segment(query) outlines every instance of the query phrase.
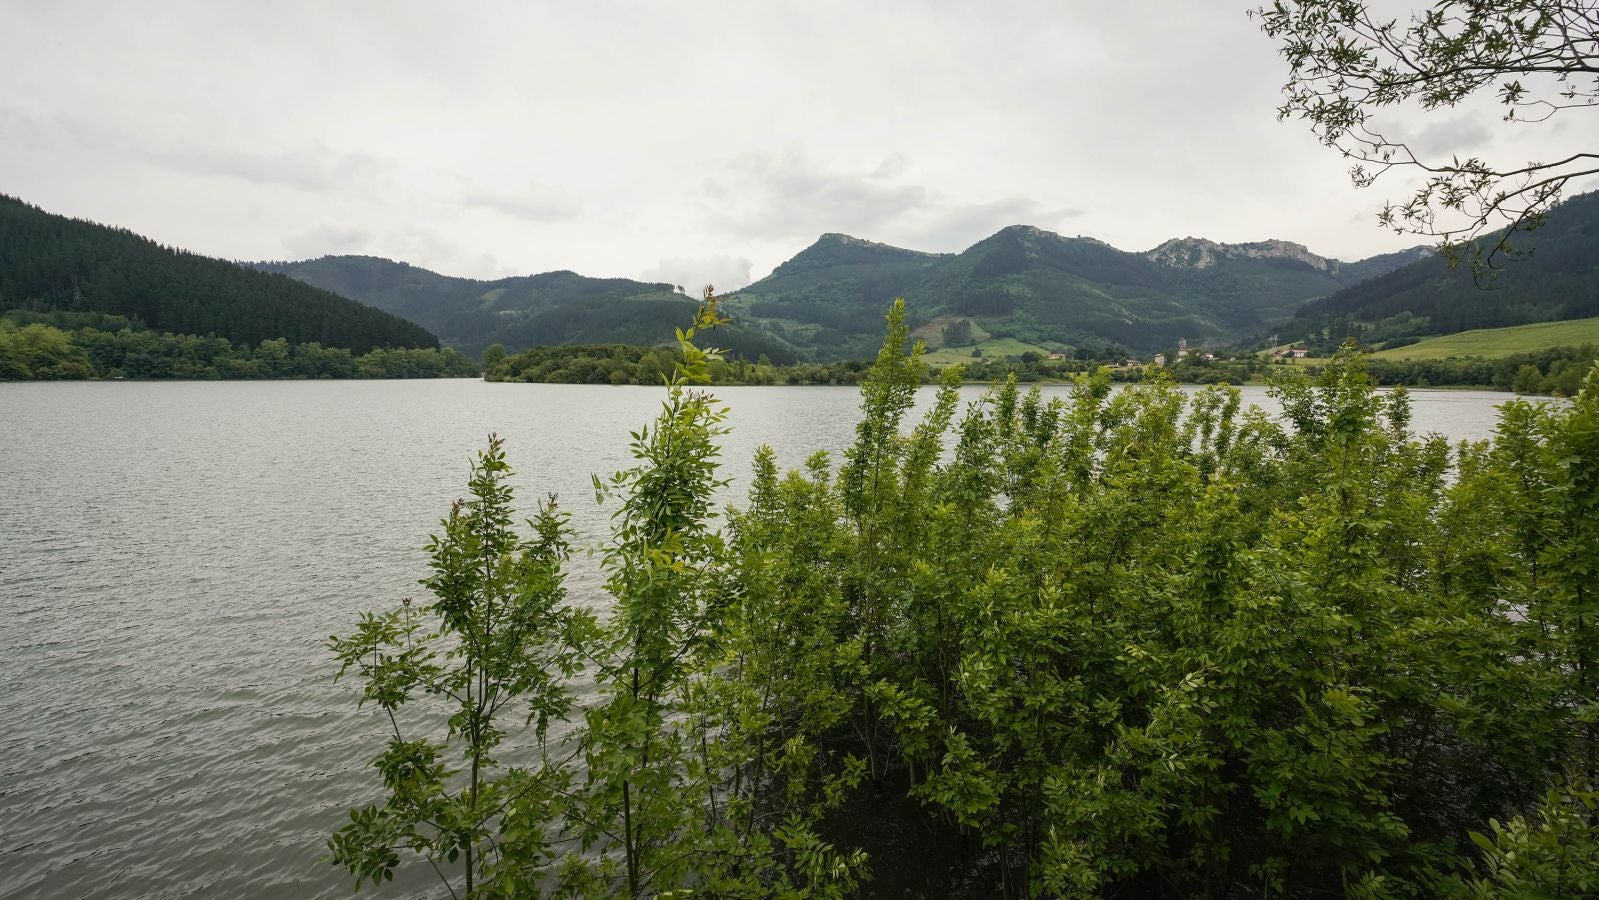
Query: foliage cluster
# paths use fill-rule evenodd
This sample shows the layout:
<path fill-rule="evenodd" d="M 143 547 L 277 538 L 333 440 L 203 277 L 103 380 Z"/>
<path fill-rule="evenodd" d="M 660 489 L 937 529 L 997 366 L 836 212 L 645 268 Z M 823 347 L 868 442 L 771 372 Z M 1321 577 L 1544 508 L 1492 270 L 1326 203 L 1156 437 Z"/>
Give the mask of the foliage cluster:
<path fill-rule="evenodd" d="M 453 349 L 375 348 L 358 356 L 343 348 L 325 347 L 315 342 L 292 345 L 285 339 L 266 340 L 255 346 L 233 344 L 225 338 L 178 335 L 128 328 L 112 331 L 86 327 L 70 332 L 39 322 L 19 326 L 12 316 L 0 317 L 0 380 L 43 380 L 109 378 L 156 379 L 302 379 L 471 377 L 478 374 L 476 365 Z"/>
<path fill-rule="evenodd" d="M 669 348 L 616 344 L 539 347 L 508 357 L 495 353 L 485 365 L 486 380 L 527 383 L 659 384 L 677 362 L 677 353 Z M 1106 357 L 1084 350 L 1071 359 L 1051 360 L 1034 351 L 1004 358 L 976 360 L 960 367 L 966 381 L 988 382 L 1014 376 L 1020 383 L 1065 380 L 1108 366 L 1117 367 L 1110 377 L 1119 381 L 1138 381 L 1146 377 L 1143 368 L 1125 366 L 1125 351 Z M 857 385 L 868 375 L 869 362 L 858 360 L 829 363 L 773 364 L 764 356 L 752 363 L 728 354 L 709 363 L 708 371 L 712 384 L 739 385 Z M 1179 360 L 1174 348 L 1167 356 L 1177 360 L 1170 369 L 1178 382 L 1195 384 L 1244 383 L 1266 366 L 1254 356 L 1226 361 L 1191 357 Z M 935 383 L 943 366 L 929 365 L 921 376 L 922 383 Z"/>
<path fill-rule="evenodd" d="M 770 449 L 759 451 L 747 506 L 718 531 L 712 510 L 725 409 L 702 389 L 714 357 L 689 340 L 718 319 L 712 302 L 686 334 L 660 417 L 632 437 L 636 466 L 595 486 L 620 502 L 604 557 L 613 609 L 601 620 L 562 601 L 563 522 L 548 501 L 525 541 L 511 533 L 507 466 L 496 441 L 474 469 L 471 500 L 457 507 L 432 545 L 434 604 L 371 617 L 333 645 L 394 725 L 389 749 L 376 760 L 387 794 L 334 836 L 334 858 L 361 878 L 386 878 L 407 854 L 465 867 L 449 881 L 475 895 L 847 896 L 875 868 L 923 866 L 871 841 L 872 821 L 906 801 L 921 806 L 933 831 L 964 837 L 987 896 L 1582 897 L 1597 889 L 1599 759 L 1599 367 L 1569 405 L 1507 404 L 1494 440 L 1458 445 L 1410 434 L 1407 394 L 1374 391 L 1360 355 L 1348 347 L 1314 380 L 1286 366 L 1274 387 L 1285 421 L 1242 408 L 1236 389 L 1182 393 L 1168 378 L 1114 392 L 1104 372 L 1079 379 L 1069 399 L 1047 402 L 1010 380 L 958 411 L 959 370 L 947 369 L 919 423 L 909 419 L 925 369 L 896 304 L 884 346 L 863 386 L 857 438 L 838 465 L 823 452 L 784 474 Z M 405 738 L 400 723 L 421 707 L 442 717 L 442 737 Z M 596 687 L 575 703 L 577 670 Z M 867 834 L 860 847 L 828 837 Z"/>
<path fill-rule="evenodd" d="M 677 349 L 619 344 L 588 345 L 536 347 L 511 357 L 497 357 L 493 365 L 486 365 L 485 380 L 531 383 L 564 383 L 658 385 L 666 379 L 682 359 Z M 862 361 L 776 365 L 763 353 L 754 363 L 725 351 L 707 364 L 707 374 L 713 384 L 779 385 L 784 384 L 856 384 L 868 366 Z"/>
<path fill-rule="evenodd" d="M 485 380 L 492 381 L 538 383 L 611 384 L 659 384 L 678 364 L 678 355 L 674 349 L 623 344 L 584 344 L 565 346 L 536 347 L 509 357 L 500 356 L 497 362 L 485 356 Z"/>
<path fill-rule="evenodd" d="M 123 317 L 137 327 L 182 334 L 214 334 L 244 345 L 283 337 L 294 344 L 317 343 L 361 354 L 379 347 L 437 348 L 437 338 L 412 322 L 288 278 L 258 272 L 238 264 L 163 247 L 131 232 L 55 215 L 0 194 L 0 309 L 58 310 Z"/>
<path fill-rule="evenodd" d="M 612 607 L 604 618 L 565 602 L 560 565 L 569 552 L 565 519 L 550 497 L 531 523 L 533 539 L 522 539 L 512 527 L 510 471 L 497 438 L 477 460 L 469 484 L 472 499 L 457 503 L 430 546 L 433 574 L 424 582 L 435 602 L 364 617 L 355 633 L 330 642 L 348 672 L 364 682 L 363 700 L 383 708 L 389 728 L 388 748 L 374 762 L 386 788 L 383 801 L 356 810 L 330 843 L 334 859 L 361 880 L 386 881 L 405 856 L 421 856 L 437 868 L 454 896 L 634 897 L 696 892 L 718 897 L 842 897 L 860 882 L 864 856 L 836 851 L 815 834 L 816 822 L 859 778 L 859 765 L 837 766 L 786 719 L 792 697 L 773 679 L 789 641 L 772 592 L 759 593 L 728 538 L 713 526 L 725 408 L 703 389 L 717 355 L 691 343 L 696 333 L 723 323 L 709 290 L 692 328 L 679 331 L 678 360 L 667 379 L 667 398 L 656 421 L 631 435 L 635 466 L 594 484 L 599 498 L 616 497 L 613 536 L 602 551 Z M 580 669 L 593 688 L 580 708 L 570 680 Z"/>
<path fill-rule="evenodd" d="M 1384 386 L 1477 386 L 1521 393 L 1575 395 L 1597 353 L 1590 344 L 1579 347 L 1560 347 L 1490 359 L 1395 360 L 1375 358 L 1366 363 L 1372 383 Z M 494 356 L 495 364 L 485 366 L 485 380 L 511 382 L 658 385 L 677 363 L 678 355 L 668 348 L 615 344 L 535 348 L 512 357 Z M 1108 377 L 1115 382 L 1143 382 L 1151 373 L 1143 366 L 1124 366 L 1125 355 L 1100 360 L 1085 352 L 1073 359 L 1049 360 L 1035 352 L 1010 358 L 977 360 L 960 367 L 964 381 L 985 383 L 1013 378 L 1022 383 L 1070 380 L 1109 367 Z M 713 359 L 707 369 L 713 385 L 857 385 L 868 375 L 868 365 L 860 361 L 774 365 L 764 358 L 754 363 L 734 358 Z M 1195 355 L 1178 359 L 1176 350 L 1167 350 L 1169 378 L 1183 384 L 1245 384 L 1262 377 L 1271 367 L 1257 356 L 1207 360 Z M 929 366 L 920 378 L 923 384 L 936 383 L 943 366 Z"/>
<path fill-rule="evenodd" d="M 1351 179 L 1357 187 L 1368 187 L 1392 169 L 1413 173 L 1420 179 L 1407 202 L 1386 204 L 1377 219 L 1397 232 L 1434 236 L 1450 263 L 1469 257 L 1474 275 L 1495 264 L 1495 257 L 1518 255 L 1524 249 L 1509 242 L 1516 232 L 1538 227 L 1568 184 L 1599 172 L 1599 154 L 1582 144 L 1527 162 L 1457 155 L 1449 159 L 1400 127 L 1393 110 L 1447 111 L 1491 94 L 1511 128 L 1548 120 L 1565 110 L 1599 106 L 1599 16 L 1589 0 L 1435 0 L 1418 12 L 1396 18 L 1388 6 L 1357 0 L 1278 0 L 1254 11 L 1265 33 L 1279 42 L 1290 69 L 1279 117 L 1305 120 L 1322 142 L 1352 162 Z M 1508 223 L 1509 227 L 1480 242 L 1485 233 Z"/>
<path fill-rule="evenodd" d="M 1170 366 L 1171 377 L 1180 383 L 1208 385 L 1221 384 L 1243 384 L 1258 376 L 1266 370 L 1266 363 L 1257 356 L 1245 356 L 1229 359 L 1206 359 L 1195 356 L 1175 359 Z M 1175 357 L 1169 354 L 1168 359 Z"/>

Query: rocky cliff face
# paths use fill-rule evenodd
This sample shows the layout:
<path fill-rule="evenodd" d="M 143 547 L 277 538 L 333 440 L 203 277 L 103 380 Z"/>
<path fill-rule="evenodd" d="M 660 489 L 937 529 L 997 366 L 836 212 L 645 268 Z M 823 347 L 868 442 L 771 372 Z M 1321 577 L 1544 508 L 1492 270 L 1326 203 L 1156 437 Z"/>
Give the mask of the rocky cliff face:
<path fill-rule="evenodd" d="M 1319 271 L 1336 271 L 1340 262 L 1316 255 L 1300 244 L 1281 240 L 1271 240 L 1239 244 L 1224 244 L 1201 238 L 1188 237 L 1169 240 L 1141 255 L 1157 263 L 1177 268 L 1209 268 L 1222 258 L 1278 258 L 1295 260 Z"/>

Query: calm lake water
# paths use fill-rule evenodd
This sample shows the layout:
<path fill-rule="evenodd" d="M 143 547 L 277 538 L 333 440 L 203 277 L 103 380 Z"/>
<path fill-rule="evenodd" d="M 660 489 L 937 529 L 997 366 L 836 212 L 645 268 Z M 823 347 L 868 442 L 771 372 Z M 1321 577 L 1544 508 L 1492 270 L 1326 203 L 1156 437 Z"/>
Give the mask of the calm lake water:
<path fill-rule="evenodd" d="M 326 637 L 350 630 L 360 614 L 419 592 L 426 565 L 421 546 L 464 487 L 470 458 L 491 431 L 505 437 L 523 511 L 546 492 L 556 492 L 588 546 L 602 538 L 610 510 L 596 507 L 589 478 L 627 465 L 627 434 L 650 419 L 663 396 L 660 388 L 495 384 L 462 381 L 0 384 L 0 896 L 17 898 L 234 896 L 300 898 L 349 896 L 350 880 L 320 857 L 349 807 L 378 797 L 368 761 L 383 745 L 376 710 L 356 712 L 354 683 L 335 684 Z M 840 450 L 852 437 L 858 396 L 854 388 L 718 388 L 733 410 L 723 460 L 737 496 L 757 444 L 772 443 L 783 467 L 797 466 L 815 450 Z M 1489 437 L 1505 393 L 1417 390 L 1413 428 L 1458 439 Z M 574 598 L 599 604 L 595 560 L 579 557 L 568 585 Z M 430 895 L 437 883 L 419 873 L 374 896 Z M 1246 401 L 1274 409 L 1262 389 L 1245 389 Z"/>

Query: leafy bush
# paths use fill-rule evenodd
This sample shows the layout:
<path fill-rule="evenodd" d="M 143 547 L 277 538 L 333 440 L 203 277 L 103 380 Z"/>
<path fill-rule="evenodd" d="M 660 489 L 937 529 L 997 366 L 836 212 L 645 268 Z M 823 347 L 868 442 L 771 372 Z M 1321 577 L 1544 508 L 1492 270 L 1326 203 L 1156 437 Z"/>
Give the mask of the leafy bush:
<path fill-rule="evenodd" d="M 477 892 L 638 897 L 680 891 L 719 896 L 845 896 L 860 887 L 867 861 L 885 877 L 940 870 L 925 846 L 952 846 L 976 897 L 1573 896 L 1592 892 L 1593 798 L 1599 769 L 1599 367 L 1569 405 L 1506 404 L 1494 440 L 1459 445 L 1411 436 L 1405 391 L 1375 392 L 1361 355 L 1348 346 L 1316 377 L 1286 366 L 1272 388 L 1284 417 L 1274 422 L 1224 386 L 1185 394 L 1165 375 L 1115 392 L 1105 371 L 1079 377 L 1068 398 L 1049 402 L 1010 379 L 960 411 L 960 368 L 948 367 L 919 423 L 910 419 L 925 368 L 896 303 L 883 347 L 862 385 L 862 420 L 840 462 L 818 453 L 785 474 L 770 449 L 758 452 L 748 505 L 721 531 L 712 524 L 722 406 L 702 390 L 715 359 L 687 340 L 716 319 L 713 302 L 684 337 L 662 415 L 632 438 L 636 466 L 596 486 L 621 502 L 604 555 L 614 607 L 605 624 L 574 632 L 599 691 L 575 725 L 569 757 L 532 810 L 489 811 L 502 831 L 568 851 L 520 855 L 484 869 Z M 391 841 L 339 856 L 359 876 L 408 848 L 437 857 L 439 843 Z M 908 802 L 926 812 L 910 847 L 890 834 Z M 492 834 L 493 823 L 466 816 L 464 835 Z M 382 837 L 388 832 L 357 815 L 353 828 Z"/>

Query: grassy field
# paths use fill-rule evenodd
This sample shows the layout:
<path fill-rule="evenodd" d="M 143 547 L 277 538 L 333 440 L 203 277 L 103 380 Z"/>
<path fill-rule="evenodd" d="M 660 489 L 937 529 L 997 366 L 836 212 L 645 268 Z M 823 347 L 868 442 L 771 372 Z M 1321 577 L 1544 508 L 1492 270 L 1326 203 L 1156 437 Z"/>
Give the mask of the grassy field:
<path fill-rule="evenodd" d="M 1412 345 L 1377 352 L 1372 356 L 1383 359 L 1412 359 L 1421 360 L 1471 356 L 1495 358 L 1553 347 L 1599 343 L 1599 317 L 1516 326 L 1506 328 L 1473 330 L 1423 340 Z"/>
<path fill-rule="evenodd" d="M 1011 338 L 999 338 L 979 342 L 977 346 L 984 358 L 994 359 L 1009 356 L 1017 356 L 1028 351 L 1032 351 L 1047 355 L 1048 351 L 1041 347 Z M 973 362 L 972 346 L 958 348 L 940 349 L 926 353 L 925 362 L 936 365 L 947 365 L 958 362 L 965 363 Z"/>
<path fill-rule="evenodd" d="M 939 316 L 911 331 L 911 337 L 924 342 L 929 351 L 944 349 L 943 336 L 944 327 L 959 320 L 964 320 L 969 323 L 971 339 L 979 343 L 990 340 L 993 336 L 975 321 L 963 316 Z M 972 345 L 968 344 L 966 348 L 969 354 Z"/>

